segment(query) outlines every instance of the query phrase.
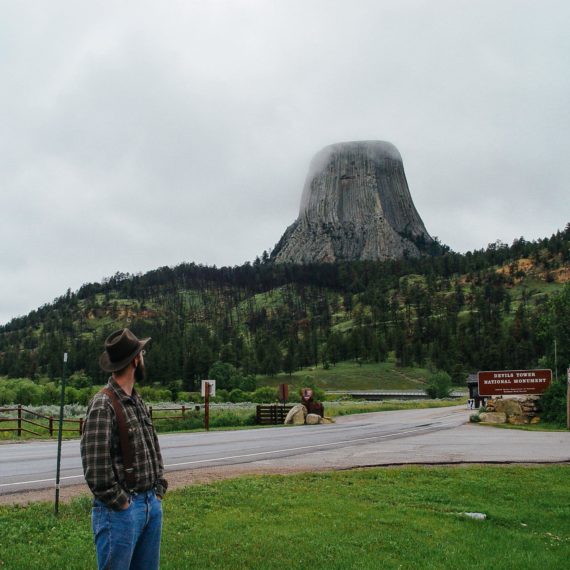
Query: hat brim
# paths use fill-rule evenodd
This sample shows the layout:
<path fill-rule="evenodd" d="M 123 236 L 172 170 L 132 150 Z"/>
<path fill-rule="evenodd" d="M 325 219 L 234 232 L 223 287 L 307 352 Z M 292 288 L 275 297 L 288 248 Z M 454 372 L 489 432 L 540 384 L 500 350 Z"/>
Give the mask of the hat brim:
<path fill-rule="evenodd" d="M 107 352 L 105 350 L 101 355 L 99 361 L 100 366 L 103 371 L 108 372 L 115 372 L 127 366 L 141 351 L 145 346 L 151 339 L 151 337 L 139 340 L 139 345 L 136 350 L 134 350 L 132 354 L 125 358 L 120 361 L 114 362 L 111 361 Z"/>

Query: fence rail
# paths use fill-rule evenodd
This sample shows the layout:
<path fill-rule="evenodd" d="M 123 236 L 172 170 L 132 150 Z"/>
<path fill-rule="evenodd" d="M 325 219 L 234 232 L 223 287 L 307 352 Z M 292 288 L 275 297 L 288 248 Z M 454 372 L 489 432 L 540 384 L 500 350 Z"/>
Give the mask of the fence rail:
<path fill-rule="evenodd" d="M 186 419 L 185 413 L 191 409 L 200 410 L 201 406 L 197 405 L 197 406 L 188 407 L 184 405 L 177 407 L 172 407 L 164 408 L 162 407 L 157 410 L 153 410 L 152 406 L 148 406 L 149 414 L 152 420 L 173 419 Z M 164 412 L 166 411 L 181 412 L 181 415 L 173 415 L 159 416 L 153 415 L 157 412 Z"/>
<path fill-rule="evenodd" d="M 49 416 L 38 413 L 19 405 L 18 406 L 9 408 L 0 408 L 0 413 L 16 412 L 15 417 L 0 417 L 0 426 L 2 422 L 16 422 L 16 427 L 0 428 L 0 432 L 17 432 L 18 437 L 24 433 L 28 433 L 40 437 L 44 435 L 48 435 L 51 437 L 58 433 L 59 425 L 59 417 Z M 84 420 L 83 418 L 75 419 L 68 419 L 64 418 L 62 421 L 62 432 L 82 433 Z M 28 428 L 29 425 L 41 428 L 46 431 L 41 433 Z M 47 420 L 47 426 L 34 420 L 41 419 Z M 30 415 L 35 419 L 24 418 L 24 413 Z M 65 427 L 69 424 L 76 424 L 78 427 Z"/>
<path fill-rule="evenodd" d="M 265 405 L 256 405 L 256 424 L 261 425 L 274 425 L 283 424 L 288 413 L 293 408 L 293 404 L 265 404 Z"/>
<path fill-rule="evenodd" d="M 57 435 L 59 427 L 59 416 L 47 416 L 33 411 L 20 405 L 13 407 L 0 408 L 0 414 L 15 412 L 15 416 L 0 417 L 0 427 L 4 422 L 16 422 L 15 426 L 5 428 L 1 426 L 0 432 L 17 432 L 18 437 L 24 433 L 28 433 L 39 437 L 47 435 L 50 437 Z M 153 421 L 157 420 L 172 419 L 185 419 L 187 412 L 195 409 L 199 410 L 202 406 L 187 406 L 183 405 L 177 407 L 161 408 L 153 410 L 152 405 L 148 408 L 150 416 Z M 64 418 L 62 432 L 68 432 L 81 434 L 83 430 L 84 418 L 73 419 L 69 418 Z M 180 412 L 180 415 L 155 415 L 162 412 Z M 29 429 L 29 425 L 44 431 L 36 431 Z M 44 420 L 48 423 L 40 423 L 35 420 Z M 24 414 L 31 415 L 33 419 L 24 416 Z M 78 426 L 76 427 L 66 427 L 70 424 Z"/>

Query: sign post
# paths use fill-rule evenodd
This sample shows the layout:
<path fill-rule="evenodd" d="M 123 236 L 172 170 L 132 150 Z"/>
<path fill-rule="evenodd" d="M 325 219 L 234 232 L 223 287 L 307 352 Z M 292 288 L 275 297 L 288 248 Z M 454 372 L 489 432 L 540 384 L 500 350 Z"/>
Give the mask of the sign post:
<path fill-rule="evenodd" d="M 278 393 L 278 398 L 284 406 L 288 398 L 288 384 L 284 383 L 280 383 L 282 384 L 279 384 Z"/>
<path fill-rule="evenodd" d="M 205 417 L 204 415 L 205 429 L 207 431 L 209 431 L 209 402 L 210 388 L 210 384 L 206 382 L 205 389 Z"/>
<path fill-rule="evenodd" d="M 204 399 L 205 407 L 204 409 L 205 413 L 204 418 L 205 430 L 209 432 L 209 401 L 210 395 L 215 397 L 215 380 L 202 380 L 201 390 L 201 394 Z"/>
<path fill-rule="evenodd" d="M 568 368 L 567 371 L 567 429 L 570 430 L 570 368 Z"/>
<path fill-rule="evenodd" d="M 61 386 L 60 408 L 59 417 L 58 445 L 57 452 L 56 480 L 55 491 L 55 505 L 54 509 L 55 515 L 58 515 L 59 498 L 60 490 L 60 481 L 61 459 L 62 436 L 63 420 L 65 397 L 65 378 L 66 366 L 68 354 L 64 352 L 63 359 L 63 368 Z"/>

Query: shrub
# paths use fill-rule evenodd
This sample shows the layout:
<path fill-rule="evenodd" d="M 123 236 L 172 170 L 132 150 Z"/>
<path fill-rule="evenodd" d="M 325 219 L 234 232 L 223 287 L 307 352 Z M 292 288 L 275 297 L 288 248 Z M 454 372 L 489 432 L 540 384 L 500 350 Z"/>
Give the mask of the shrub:
<path fill-rule="evenodd" d="M 228 401 L 229 397 L 229 392 L 225 389 L 220 389 L 216 390 L 216 396 L 211 398 L 210 399 L 211 402 L 220 402 L 222 403 Z"/>
<path fill-rule="evenodd" d="M 14 389 L 2 386 L 0 388 L 0 405 L 4 406 L 15 403 L 16 399 L 16 392 Z"/>
<path fill-rule="evenodd" d="M 248 395 L 242 390 L 238 388 L 235 388 L 230 392 L 229 397 L 229 401 L 235 403 L 244 402 L 248 400 Z"/>
<path fill-rule="evenodd" d="M 40 405 L 42 402 L 43 389 L 30 380 L 24 379 L 18 379 L 15 383 L 15 402 L 24 405 Z"/>
<path fill-rule="evenodd" d="M 567 421 L 567 389 L 566 382 L 553 382 L 539 400 L 541 418 L 545 421 L 565 426 Z"/>
<path fill-rule="evenodd" d="M 42 386 L 43 393 L 42 394 L 42 404 L 58 404 L 60 400 L 60 390 L 56 386 L 54 382 L 49 382 Z"/>
<path fill-rule="evenodd" d="M 254 375 L 248 375 L 246 376 L 240 376 L 239 379 L 235 384 L 238 388 L 245 392 L 251 392 L 255 390 L 257 385 Z"/>
<path fill-rule="evenodd" d="M 142 398 L 147 402 L 172 401 L 172 394 L 170 390 L 163 388 L 157 388 L 149 386 L 143 386 L 138 390 Z"/>
<path fill-rule="evenodd" d="M 430 398 L 446 398 L 450 396 L 452 385 L 451 377 L 445 372 L 437 372 L 430 377 L 428 383 L 428 387 L 426 388 L 426 392 Z"/>
<path fill-rule="evenodd" d="M 192 401 L 191 396 L 192 393 L 187 391 L 179 391 L 177 395 L 177 402 L 188 402 Z"/>
<path fill-rule="evenodd" d="M 71 404 L 78 403 L 79 399 L 80 391 L 72 386 L 70 386 L 65 388 L 65 404 Z"/>
<path fill-rule="evenodd" d="M 278 401 L 277 389 L 267 386 L 256 389 L 251 395 L 254 402 L 261 403 L 272 403 Z"/>

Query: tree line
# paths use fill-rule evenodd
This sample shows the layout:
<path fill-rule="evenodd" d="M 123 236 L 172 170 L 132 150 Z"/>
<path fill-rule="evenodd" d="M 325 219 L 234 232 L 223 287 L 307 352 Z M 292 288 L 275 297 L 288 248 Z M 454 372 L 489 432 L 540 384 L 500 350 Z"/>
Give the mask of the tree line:
<path fill-rule="evenodd" d="M 69 352 L 69 370 L 81 371 L 92 385 L 105 382 L 97 363 L 106 336 L 117 327 L 129 326 L 138 336 L 152 336 L 147 363 L 149 381 L 193 392 L 219 363 L 231 366 L 236 373 L 228 377 L 228 389 L 239 388 L 257 374 L 291 373 L 305 366 L 333 366 L 342 360 L 381 361 L 392 351 L 401 366 L 427 366 L 448 372 L 455 382 L 462 382 L 467 372 L 483 369 L 521 368 L 558 365 L 560 374 L 570 362 L 570 293 L 567 284 L 555 294 L 542 293 L 539 285 L 556 281 L 557 272 L 570 265 L 570 224 L 549 238 L 530 242 L 521 237 L 509 245 L 496 241 L 483 250 L 460 254 L 438 247 L 432 256 L 384 262 L 350 262 L 305 265 L 273 264 L 267 254 L 243 266 L 217 268 L 187 263 L 135 275 L 119 273 L 101 283 L 88 284 L 0 327 L 0 376 L 56 379 L 61 373 L 62 353 Z M 532 282 L 520 259 L 528 259 L 535 276 Z M 557 344 L 557 363 L 554 356 L 554 340 Z"/>

